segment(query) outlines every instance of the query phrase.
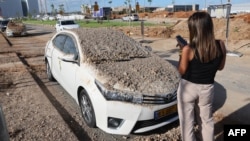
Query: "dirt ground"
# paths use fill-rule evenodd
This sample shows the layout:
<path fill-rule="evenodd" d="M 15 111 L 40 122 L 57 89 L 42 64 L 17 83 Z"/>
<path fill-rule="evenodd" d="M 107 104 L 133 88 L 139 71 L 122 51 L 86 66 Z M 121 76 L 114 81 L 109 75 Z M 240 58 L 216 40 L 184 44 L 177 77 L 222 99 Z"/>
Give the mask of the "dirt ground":
<path fill-rule="evenodd" d="M 170 13 L 164 12 L 157 12 L 159 13 L 148 14 L 147 18 L 143 18 L 144 20 L 149 21 L 156 23 L 160 23 L 159 24 L 158 26 L 150 27 L 145 27 L 144 30 L 144 36 L 147 37 L 172 38 L 173 38 L 178 34 L 182 35 L 184 38 L 188 38 L 187 18 L 194 12 L 177 12 L 169 16 L 163 16 L 168 14 Z M 227 19 L 225 18 L 213 18 L 215 32 L 216 38 L 224 40 L 228 39 L 229 40 L 246 40 L 250 39 L 250 14 L 243 14 L 241 15 L 235 15 L 230 17 L 229 22 L 229 26 L 227 29 Z M 119 28 L 119 29 L 132 36 L 141 36 L 141 27 L 137 27 L 129 26 L 131 27 L 123 28 Z M 226 32 L 228 32 L 228 36 L 226 38 Z M 172 24 L 170 24 L 169 25 L 170 21 L 171 18 Z"/>
<path fill-rule="evenodd" d="M 84 124 L 80 114 L 80 110 L 75 103 L 59 85 L 55 82 L 49 82 L 46 76 L 45 66 L 43 61 L 44 49 L 47 40 L 53 35 L 52 28 L 42 27 L 28 29 L 29 36 L 23 37 L 10 38 L 7 41 L 0 35 L 0 103 L 3 109 L 5 116 L 11 141 L 29 141 L 33 140 L 40 141 L 48 140 L 49 141 L 60 140 L 75 141 L 79 140 L 84 141 L 116 141 L 121 140 L 132 141 L 180 141 L 180 135 L 178 122 L 151 132 L 140 135 L 121 136 L 111 135 L 103 132 L 97 129 L 90 129 Z M 241 53 L 242 57 L 228 55 L 225 69 L 217 74 L 216 79 L 216 94 L 214 114 L 215 124 L 216 129 L 215 134 L 216 141 L 223 141 L 223 125 L 227 123 L 250 124 L 249 119 L 250 99 L 249 95 L 250 91 L 248 84 L 250 79 L 250 67 L 249 63 L 250 57 L 250 29 L 249 14 L 230 17 L 228 41 L 226 38 L 226 19 L 214 19 L 215 31 L 216 37 L 227 42 L 227 50 L 231 52 Z M 151 27 L 145 27 L 145 35 L 142 37 L 139 27 L 127 27 L 118 29 L 137 41 L 143 41 L 143 45 L 152 47 L 154 53 L 167 60 L 176 66 L 178 62 L 178 49 L 175 47 L 176 43 L 174 37 L 179 34 L 188 39 L 188 32 L 186 24 L 186 19 L 189 13 L 176 13 L 177 15 L 166 13 L 162 14 L 148 15 L 144 17 L 147 21 L 159 23 L 159 26 Z M 169 22 L 172 26 L 166 27 Z"/>

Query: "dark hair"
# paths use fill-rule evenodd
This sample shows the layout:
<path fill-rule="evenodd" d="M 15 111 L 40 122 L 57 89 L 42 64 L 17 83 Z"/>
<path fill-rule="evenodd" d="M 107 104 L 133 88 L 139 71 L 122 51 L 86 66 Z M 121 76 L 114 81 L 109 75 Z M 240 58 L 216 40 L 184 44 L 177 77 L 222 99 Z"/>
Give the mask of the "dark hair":
<path fill-rule="evenodd" d="M 216 42 L 215 39 L 213 22 L 211 16 L 206 12 L 196 12 L 190 16 L 188 20 L 189 35 L 190 41 L 190 47 L 191 47 L 196 51 L 198 51 L 199 59 L 200 57 L 201 62 L 208 62 L 213 59 L 220 55 L 220 50 L 219 52 L 216 46 Z"/>

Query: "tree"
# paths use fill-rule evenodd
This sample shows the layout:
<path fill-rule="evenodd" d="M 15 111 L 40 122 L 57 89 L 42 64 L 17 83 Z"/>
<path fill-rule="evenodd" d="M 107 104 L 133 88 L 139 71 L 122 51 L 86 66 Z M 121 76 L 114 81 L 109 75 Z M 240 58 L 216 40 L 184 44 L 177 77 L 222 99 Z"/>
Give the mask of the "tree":
<path fill-rule="evenodd" d="M 152 1 L 153 0 L 148 0 L 148 1 L 151 6 Z"/>
<path fill-rule="evenodd" d="M 53 15 L 57 14 L 55 13 L 55 9 L 54 4 L 51 4 L 51 11 L 52 15 Z"/>
<path fill-rule="evenodd" d="M 59 6 L 59 12 L 62 16 L 63 15 L 65 10 L 64 11 L 64 6 L 65 5 L 61 4 Z"/>
<path fill-rule="evenodd" d="M 131 11 L 131 2 L 130 4 L 131 0 L 125 0 L 124 4 L 127 6 L 128 6 L 128 12 L 130 15 Z"/>
<path fill-rule="evenodd" d="M 110 4 L 110 8 L 111 8 L 112 0 L 109 0 L 108 3 Z M 110 19 L 112 15 L 112 10 L 109 15 L 108 19 Z"/>
<path fill-rule="evenodd" d="M 152 0 L 147 0 L 150 6 L 151 6 Z M 147 11 L 150 11 L 150 7 L 149 10 Z"/>
<path fill-rule="evenodd" d="M 90 9 L 88 5 L 83 5 L 85 4 L 81 5 L 81 12 L 86 15 L 90 14 Z"/>

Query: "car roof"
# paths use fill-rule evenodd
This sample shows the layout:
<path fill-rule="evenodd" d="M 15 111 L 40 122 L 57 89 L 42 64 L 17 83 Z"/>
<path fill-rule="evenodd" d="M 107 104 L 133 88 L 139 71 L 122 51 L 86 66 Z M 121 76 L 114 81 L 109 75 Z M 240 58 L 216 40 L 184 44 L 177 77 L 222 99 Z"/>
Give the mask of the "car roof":
<path fill-rule="evenodd" d="M 138 42 L 128 36 L 121 31 L 115 30 L 116 29 L 98 28 L 76 28 L 78 29 L 74 29 L 68 30 L 76 34 L 78 39 L 79 43 L 83 43 L 81 45 L 82 51 L 84 55 L 89 61 L 96 62 L 94 61 L 110 60 L 114 61 L 121 60 L 129 60 L 132 58 L 143 58 L 151 56 L 150 52 L 146 49 Z"/>

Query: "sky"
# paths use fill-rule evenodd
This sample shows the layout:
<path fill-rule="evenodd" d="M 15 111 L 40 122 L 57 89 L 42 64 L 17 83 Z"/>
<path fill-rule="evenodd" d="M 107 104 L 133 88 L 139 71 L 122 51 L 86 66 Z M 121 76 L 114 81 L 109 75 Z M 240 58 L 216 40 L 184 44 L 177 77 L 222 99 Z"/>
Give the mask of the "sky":
<path fill-rule="evenodd" d="M 69 12 L 76 11 L 80 11 L 80 6 L 83 4 L 89 4 L 93 5 L 95 1 L 98 3 L 99 7 L 107 7 L 105 6 L 113 7 L 122 6 L 126 5 L 123 3 L 127 0 L 46 0 L 48 12 L 52 11 L 51 10 L 51 4 L 53 4 L 54 5 L 56 9 L 58 9 L 58 5 L 63 4 L 64 6 L 65 11 Z M 180 5 L 189 4 L 187 5 L 199 4 L 199 8 L 202 9 L 206 6 L 220 4 L 224 4 L 228 3 L 228 0 L 157 0 L 152 0 L 151 4 L 147 1 L 149 0 L 130 0 L 132 7 L 134 7 L 135 3 L 135 1 L 139 2 L 140 6 L 142 7 L 146 6 L 165 7 L 172 4 L 173 1 L 174 1 L 175 5 Z M 250 1 L 248 0 L 229 0 L 232 5 L 235 4 L 246 3 L 250 3 Z M 110 3 L 109 5 L 109 1 L 112 1 L 111 5 Z"/>

